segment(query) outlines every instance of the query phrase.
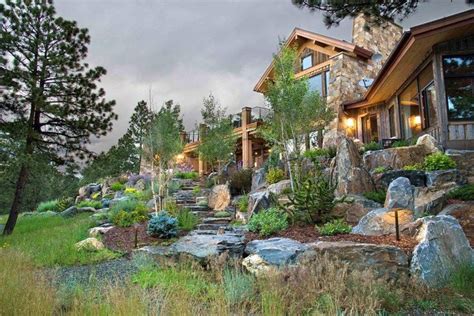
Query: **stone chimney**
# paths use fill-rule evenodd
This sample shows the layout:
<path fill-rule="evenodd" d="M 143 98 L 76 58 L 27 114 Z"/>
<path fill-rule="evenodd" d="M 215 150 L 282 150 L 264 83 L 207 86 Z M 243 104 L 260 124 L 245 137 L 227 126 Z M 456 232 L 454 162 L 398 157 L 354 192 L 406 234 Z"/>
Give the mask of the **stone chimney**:
<path fill-rule="evenodd" d="M 374 63 L 375 73 L 377 73 L 385 62 L 399 41 L 403 33 L 403 28 L 399 25 L 393 22 L 387 21 L 382 21 L 378 22 L 373 20 L 369 15 L 360 14 L 353 20 L 352 39 L 353 43 L 359 46 L 367 49 L 371 51 L 375 54 L 380 54 L 381 56 L 380 60 L 375 60 Z"/>

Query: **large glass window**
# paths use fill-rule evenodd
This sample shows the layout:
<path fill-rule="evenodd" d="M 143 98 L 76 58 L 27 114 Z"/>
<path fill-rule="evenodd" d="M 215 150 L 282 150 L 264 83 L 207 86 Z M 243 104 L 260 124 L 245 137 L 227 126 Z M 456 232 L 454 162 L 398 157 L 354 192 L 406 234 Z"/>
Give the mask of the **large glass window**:
<path fill-rule="evenodd" d="M 321 97 L 322 96 L 326 97 L 328 93 L 329 79 L 329 70 L 320 73 L 313 76 L 308 79 L 309 87 L 309 91 L 318 91 Z"/>
<path fill-rule="evenodd" d="M 389 109 L 389 121 L 390 137 L 394 137 L 396 136 L 395 119 L 395 107 L 393 104 Z"/>
<path fill-rule="evenodd" d="M 305 70 L 313 66 L 313 55 L 311 54 L 306 56 L 305 56 L 301 58 L 301 70 Z"/>
<path fill-rule="evenodd" d="M 416 79 L 411 82 L 399 96 L 399 100 L 400 118 L 403 136 L 406 138 L 410 138 L 419 133 L 422 129 L 421 124 L 421 120 L 419 102 L 419 97 L 417 83 Z"/>
<path fill-rule="evenodd" d="M 420 89 L 421 93 L 422 103 L 421 101 L 422 111 L 422 127 L 427 128 L 436 124 L 436 95 L 433 80 L 433 71 L 432 64 L 430 64 L 426 67 L 425 67 L 418 77 L 418 85 Z"/>
<path fill-rule="evenodd" d="M 443 57 L 443 63 L 448 111 L 448 120 L 474 120 L 474 54 L 469 55 L 449 56 Z"/>

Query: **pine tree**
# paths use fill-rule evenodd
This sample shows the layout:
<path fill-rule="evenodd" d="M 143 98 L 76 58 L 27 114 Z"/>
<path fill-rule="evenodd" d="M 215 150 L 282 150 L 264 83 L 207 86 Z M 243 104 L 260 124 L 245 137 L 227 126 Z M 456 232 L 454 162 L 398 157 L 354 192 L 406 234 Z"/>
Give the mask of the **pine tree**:
<path fill-rule="evenodd" d="M 7 0 L 5 4 L 0 6 L 0 14 L 3 18 L 0 33 L 0 56 L 2 56 L 2 93 L 0 97 L 0 107 L 2 118 L 1 132 L 10 135 L 14 139 L 21 139 L 22 148 L 17 157 L 20 162 L 19 172 L 9 217 L 4 230 L 4 234 L 12 233 L 20 210 L 25 188 L 33 170 L 31 166 L 36 157 L 47 158 L 56 166 L 71 162 L 76 158 L 83 158 L 90 153 L 86 146 L 90 141 L 90 136 L 101 137 L 111 130 L 113 120 L 118 117 L 113 112 L 114 101 L 105 101 L 105 91 L 96 84 L 107 71 L 101 67 L 90 68 L 83 60 L 86 58 L 90 39 L 87 29 L 77 27 L 76 21 L 69 21 L 57 16 L 52 1 L 38 0 Z"/>
<path fill-rule="evenodd" d="M 148 107 L 146 102 L 142 100 L 138 102 L 130 119 L 129 123 L 129 127 L 127 133 L 130 134 L 126 137 L 130 137 L 137 149 L 134 154 L 136 158 L 131 158 L 137 160 L 136 167 L 132 171 L 139 173 L 140 165 L 141 165 L 143 148 L 144 140 L 145 136 L 148 134 L 150 125 L 153 118 L 153 113 Z"/>

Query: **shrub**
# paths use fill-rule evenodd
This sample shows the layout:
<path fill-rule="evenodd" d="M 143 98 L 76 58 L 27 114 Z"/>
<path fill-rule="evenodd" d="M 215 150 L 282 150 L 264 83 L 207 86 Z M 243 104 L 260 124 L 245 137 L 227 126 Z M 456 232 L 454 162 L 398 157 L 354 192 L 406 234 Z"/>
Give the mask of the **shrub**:
<path fill-rule="evenodd" d="M 452 274 L 451 279 L 451 286 L 456 290 L 461 293 L 468 295 L 474 295 L 474 289 L 472 285 L 474 284 L 474 265 L 467 263 L 460 267 Z"/>
<path fill-rule="evenodd" d="M 369 143 L 364 145 L 363 150 L 364 148 L 364 152 L 369 151 L 373 151 L 382 149 L 382 146 L 377 143 L 378 142 L 373 141 Z"/>
<path fill-rule="evenodd" d="M 250 169 L 243 169 L 236 172 L 231 176 L 230 181 L 230 188 L 233 194 L 235 195 L 240 194 L 244 194 L 250 192 L 252 183 L 252 170 Z"/>
<path fill-rule="evenodd" d="M 266 176 L 266 182 L 269 184 L 273 184 L 278 182 L 284 179 L 284 171 L 278 168 L 270 168 Z"/>
<path fill-rule="evenodd" d="M 255 287 L 255 279 L 251 275 L 243 273 L 239 270 L 226 268 L 224 271 L 223 277 L 224 291 L 227 301 L 230 305 L 234 305 L 243 303 L 248 300 L 249 302 L 254 295 Z"/>
<path fill-rule="evenodd" d="M 179 228 L 185 231 L 190 231 L 194 229 L 197 225 L 199 221 L 198 217 L 192 213 L 191 213 L 189 209 L 185 208 L 181 210 L 178 213 L 177 219 Z"/>
<path fill-rule="evenodd" d="M 111 190 L 116 191 L 121 191 L 125 189 L 125 185 L 119 182 L 115 182 L 110 186 Z"/>
<path fill-rule="evenodd" d="M 102 202 L 100 201 L 88 200 L 84 200 L 80 202 L 76 205 L 78 208 L 87 207 L 91 207 L 95 209 L 101 209 L 102 207 Z"/>
<path fill-rule="evenodd" d="M 273 149 L 270 153 L 268 158 L 265 163 L 263 167 L 265 171 L 266 172 L 267 172 L 271 169 L 278 168 L 280 165 L 280 154 L 279 150 L 275 149 Z"/>
<path fill-rule="evenodd" d="M 147 231 L 149 235 L 161 238 L 171 238 L 177 236 L 177 232 L 178 222 L 176 218 L 171 216 L 165 211 L 160 211 L 159 213 L 151 218 L 148 224 Z"/>
<path fill-rule="evenodd" d="M 127 194 L 134 194 L 139 191 L 135 188 L 131 187 L 127 187 L 126 189 L 125 187 L 124 193 Z"/>
<path fill-rule="evenodd" d="M 329 153 L 329 149 L 319 148 L 314 148 L 312 149 L 306 150 L 303 154 L 304 157 L 314 162 L 317 162 L 320 157 L 330 157 Z"/>
<path fill-rule="evenodd" d="M 197 195 L 201 194 L 202 190 L 200 186 L 197 186 L 193 187 L 193 188 L 192 192 L 194 196 L 199 196 Z"/>
<path fill-rule="evenodd" d="M 129 200 L 122 201 L 112 206 L 109 214 L 109 218 L 114 225 L 121 227 L 128 227 L 135 223 L 142 222 L 146 221 L 149 216 L 148 209 L 143 203 L 136 200 L 131 199 Z"/>
<path fill-rule="evenodd" d="M 196 204 L 199 206 L 208 206 L 208 201 L 206 200 L 201 200 Z"/>
<path fill-rule="evenodd" d="M 118 226 L 119 227 L 127 227 L 132 226 L 134 222 L 131 213 L 129 213 L 124 210 L 120 210 L 116 212 L 115 212 L 110 215 L 110 219 L 114 225 Z"/>
<path fill-rule="evenodd" d="M 375 173 L 377 174 L 386 172 L 388 169 L 387 167 L 383 166 L 378 166 L 380 167 L 376 167 L 374 170 L 374 174 Z"/>
<path fill-rule="evenodd" d="M 384 190 L 375 190 L 377 191 L 372 191 L 363 193 L 363 196 L 369 199 L 379 203 L 384 204 L 386 196 L 386 191 Z"/>
<path fill-rule="evenodd" d="M 470 200 L 474 200 L 474 184 L 467 184 L 453 190 L 449 192 L 447 196 L 449 199 Z"/>
<path fill-rule="evenodd" d="M 39 204 L 36 209 L 37 212 L 44 212 L 49 211 L 58 212 L 58 200 L 52 200 L 44 202 L 39 203 Z"/>
<path fill-rule="evenodd" d="M 58 200 L 57 204 L 57 208 L 58 212 L 61 212 L 68 208 L 74 204 L 74 199 L 70 197 L 65 197 Z"/>
<path fill-rule="evenodd" d="M 331 236 L 341 234 L 346 234 L 351 232 L 352 229 L 353 228 L 341 219 L 336 219 L 325 224 L 321 227 L 317 227 L 321 235 L 326 236 Z"/>
<path fill-rule="evenodd" d="M 418 163 L 411 165 L 407 165 L 402 168 L 403 170 L 408 171 L 421 171 L 425 168 L 424 167 L 422 163 Z"/>
<path fill-rule="evenodd" d="M 175 200 L 171 198 L 165 198 L 163 204 L 163 209 L 167 212 L 173 216 L 177 216 L 180 209 Z"/>
<path fill-rule="evenodd" d="M 334 192 L 336 185 L 331 182 L 329 178 L 324 175 L 319 171 L 314 178 L 308 178 L 296 188 L 294 193 L 288 197 L 293 208 L 288 210 L 288 212 L 292 221 L 296 222 L 300 221 L 308 223 L 317 223 L 325 220 L 325 218 L 330 213 L 334 206 Z"/>
<path fill-rule="evenodd" d="M 449 156 L 443 153 L 439 152 L 438 153 L 434 153 L 426 157 L 425 158 L 424 162 L 425 170 L 429 171 L 442 170 L 452 169 L 456 168 L 456 162 Z"/>
<path fill-rule="evenodd" d="M 179 179 L 187 179 L 196 180 L 199 178 L 199 174 L 197 172 L 193 171 L 185 172 L 187 171 L 181 172 L 182 171 L 175 173 L 175 177 Z"/>
<path fill-rule="evenodd" d="M 219 218 L 231 217 L 230 216 L 232 215 L 229 212 L 225 211 L 218 211 L 220 212 L 216 212 L 214 215 L 214 217 Z"/>
<path fill-rule="evenodd" d="M 262 236 L 267 236 L 279 231 L 286 229 L 288 226 L 288 219 L 287 214 L 284 213 L 275 208 L 271 208 L 269 209 L 260 211 L 259 213 L 253 215 L 250 220 L 248 224 L 248 228 L 250 231 L 259 233 Z"/>
<path fill-rule="evenodd" d="M 398 141 L 394 141 L 391 145 L 391 148 L 395 148 L 402 147 L 410 146 L 411 144 L 412 143 L 407 140 L 396 140 Z"/>
<path fill-rule="evenodd" d="M 236 205 L 239 212 L 247 212 L 249 203 L 249 200 L 248 195 L 243 195 L 245 196 L 241 196 L 237 201 Z"/>

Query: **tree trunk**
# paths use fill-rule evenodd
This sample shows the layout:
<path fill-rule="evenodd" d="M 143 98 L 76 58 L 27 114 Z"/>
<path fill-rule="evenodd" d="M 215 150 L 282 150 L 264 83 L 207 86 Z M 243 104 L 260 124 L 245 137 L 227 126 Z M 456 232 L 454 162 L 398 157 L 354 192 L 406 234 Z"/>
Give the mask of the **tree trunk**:
<path fill-rule="evenodd" d="M 12 205 L 10 211 L 8 219 L 3 232 L 4 235 L 10 235 L 13 231 L 21 208 L 22 200 L 23 195 L 25 188 L 29 175 L 29 169 L 26 163 L 23 163 L 20 169 L 20 172 L 17 180 L 15 193 Z"/>

